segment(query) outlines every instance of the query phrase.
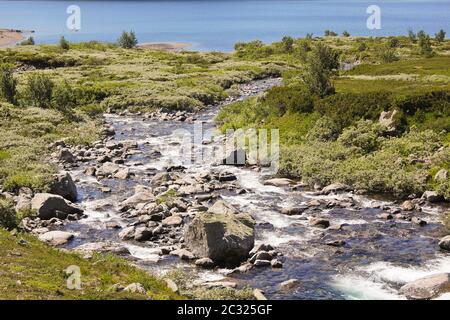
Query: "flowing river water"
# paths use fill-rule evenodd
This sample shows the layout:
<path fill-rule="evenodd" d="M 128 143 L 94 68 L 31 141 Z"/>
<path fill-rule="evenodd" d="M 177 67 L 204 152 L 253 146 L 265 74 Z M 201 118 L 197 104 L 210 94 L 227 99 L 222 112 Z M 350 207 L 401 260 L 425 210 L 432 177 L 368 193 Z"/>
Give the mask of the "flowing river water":
<path fill-rule="evenodd" d="M 267 268 L 255 268 L 245 273 L 229 274 L 229 270 L 219 269 L 208 271 L 196 268 L 199 278 L 206 281 L 226 279 L 236 282 L 239 287 L 248 286 L 263 290 L 268 298 L 275 299 L 404 299 L 397 291 L 405 283 L 427 275 L 442 272 L 450 272 L 450 255 L 439 250 L 438 239 L 446 234 L 441 221 L 442 207 L 425 205 L 421 212 L 409 213 L 428 222 L 424 227 L 404 219 L 383 220 L 378 217 L 380 213 L 399 206 L 398 202 L 358 195 L 351 192 L 325 195 L 320 195 L 311 190 L 286 188 L 264 185 L 263 181 L 268 178 L 263 171 L 244 167 L 219 166 L 235 174 L 240 188 L 245 189 L 247 193 L 237 193 L 226 190 L 216 191 L 224 200 L 236 206 L 241 211 L 251 213 L 257 221 L 255 232 L 257 243 L 268 243 L 283 253 L 283 267 L 279 269 Z M 127 248 L 136 264 L 153 272 L 163 273 L 177 265 L 195 269 L 192 263 L 183 262 L 176 257 L 158 255 L 158 243 L 123 241 L 117 236 L 121 229 L 108 229 L 105 223 L 113 221 L 124 227 L 130 222 L 119 211 L 118 204 L 134 193 L 134 186 L 138 184 L 148 185 L 154 173 L 162 170 L 170 164 L 176 165 L 180 144 L 179 138 L 174 132 L 179 129 L 193 131 L 193 123 L 155 120 L 139 115 L 118 115 L 106 114 L 104 120 L 115 128 L 114 141 L 136 141 L 139 149 L 123 163 L 135 174 L 131 178 L 124 180 L 110 178 L 99 181 L 94 177 L 85 175 L 84 170 L 90 163 L 83 163 L 70 170 L 79 190 L 79 204 L 84 208 L 87 218 L 68 223 L 64 228 L 74 233 L 76 238 L 66 247 L 71 248 L 92 243 L 108 241 L 119 243 Z M 310 226 L 306 214 L 289 216 L 281 214 L 281 208 L 303 205 L 313 199 L 338 205 L 321 206 L 307 215 L 322 216 L 330 221 L 331 227 L 326 230 Z M 270 87 L 279 83 L 279 78 L 257 81 L 241 86 L 241 99 L 258 94 Z M 203 121 L 205 130 L 215 128 L 214 118 L 222 104 L 207 109 L 196 116 L 197 120 Z M 185 165 L 188 174 L 212 169 L 208 164 Z M 300 280 L 297 287 L 280 290 L 279 283 L 294 278 Z M 110 188 L 112 192 L 101 192 L 104 187 Z M 339 246 L 330 244 L 341 241 Z"/>

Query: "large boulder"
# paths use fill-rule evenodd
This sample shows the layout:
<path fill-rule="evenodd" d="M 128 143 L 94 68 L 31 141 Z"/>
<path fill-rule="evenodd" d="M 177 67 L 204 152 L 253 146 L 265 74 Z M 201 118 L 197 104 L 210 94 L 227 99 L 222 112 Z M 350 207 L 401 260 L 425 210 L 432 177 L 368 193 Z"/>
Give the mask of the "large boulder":
<path fill-rule="evenodd" d="M 54 176 L 53 182 L 50 188 L 50 193 L 62 196 L 64 198 L 70 201 L 76 201 L 77 197 L 77 190 L 76 186 L 71 177 L 67 172 L 63 172 Z"/>
<path fill-rule="evenodd" d="M 72 238 L 73 240 L 74 235 L 68 232 L 60 231 L 50 231 L 39 235 L 39 240 L 40 240 L 49 244 L 53 246 L 57 246 L 65 244 L 71 240 Z"/>
<path fill-rule="evenodd" d="M 379 120 L 379 124 L 383 127 L 384 127 L 387 133 L 392 133 L 392 134 L 397 132 L 397 119 L 399 115 L 399 114 L 398 110 L 394 109 L 394 110 L 387 111 L 383 111 L 380 115 Z"/>
<path fill-rule="evenodd" d="M 37 193 L 31 201 L 31 209 L 36 211 L 38 217 L 44 220 L 48 220 L 52 218 L 56 217 L 64 219 L 70 214 L 80 214 L 84 211 L 74 205 L 70 202 L 66 200 L 62 197 L 58 195 L 46 193 Z"/>
<path fill-rule="evenodd" d="M 219 265 L 230 267 L 236 266 L 247 259 L 250 251 L 254 245 L 254 219 L 248 214 L 241 213 L 237 214 L 221 213 L 199 213 L 187 227 L 184 238 L 187 245 L 196 256 L 209 258 Z"/>
<path fill-rule="evenodd" d="M 435 298 L 445 293 L 450 292 L 450 273 L 441 273 L 424 277 L 409 283 L 400 288 L 400 294 L 404 295 L 409 299 L 422 300 Z"/>

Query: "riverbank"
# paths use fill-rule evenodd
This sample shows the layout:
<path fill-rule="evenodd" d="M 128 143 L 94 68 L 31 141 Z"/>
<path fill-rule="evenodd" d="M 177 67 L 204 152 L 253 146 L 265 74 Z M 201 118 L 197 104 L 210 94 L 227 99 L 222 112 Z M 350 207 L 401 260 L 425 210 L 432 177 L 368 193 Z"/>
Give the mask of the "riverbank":
<path fill-rule="evenodd" d="M 0 29 L 0 48 L 13 46 L 21 41 L 25 39 L 24 31 L 20 30 L 6 29 Z"/>

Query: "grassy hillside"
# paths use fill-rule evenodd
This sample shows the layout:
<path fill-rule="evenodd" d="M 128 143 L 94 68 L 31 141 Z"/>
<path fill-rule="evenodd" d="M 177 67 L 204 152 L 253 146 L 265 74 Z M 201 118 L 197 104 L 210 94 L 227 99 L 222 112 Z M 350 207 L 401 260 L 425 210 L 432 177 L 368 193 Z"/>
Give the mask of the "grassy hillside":
<path fill-rule="evenodd" d="M 414 193 L 418 195 L 425 190 L 435 190 L 448 199 L 450 198 L 450 185 L 448 181 L 435 181 L 434 176 L 439 170 L 450 168 L 450 72 L 450 41 L 439 42 L 430 39 L 432 52 L 423 52 L 418 40 L 413 41 L 406 37 L 370 38 L 327 37 L 323 39 L 297 39 L 283 54 L 283 42 L 258 47 L 255 43 L 240 44 L 238 56 L 277 59 L 281 56 L 287 56 L 290 61 L 302 61 L 299 67 L 284 72 L 284 87 L 271 89 L 266 95 L 228 106 L 222 110 L 217 119 L 222 129 L 247 127 L 280 129 L 281 147 L 281 173 L 297 177 L 312 186 L 340 182 L 348 184 L 361 191 L 388 193 L 404 196 Z M 306 76 L 318 44 L 325 44 L 339 56 L 339 63 L 354 64 L 350 70 L 330 70 L 329 75 L 333 93 L 318 96 L 308 91 Z M 390 132 L 378 123 L 381 112 L 396 110 L 394 122 L 396 133 Z"/>
<path fill-rule="evenodd" d="M 131 266 L 125 261 L 115 257 L 96 255 L 90 260 L 84 259 L 77 255 L 49 247 L 30 235 L 24 234 L 13 235 L 0 227 L 0 299 L 127 299 L 178 299 L 182 298 L 166 287 L 165 282 L 149 275 L 143 271 Z M 81 275 L 81 290 L 71 290 L 67 288 L 67 280 L 69 276 L 65 271 L 68 267 L 73 265 L 80 267 Z M 113 285 L 127 286 L 132 283 L 139 283 L 143 285 L 147 292 L 148 297 L 141 294 L 113 290 Z"/>

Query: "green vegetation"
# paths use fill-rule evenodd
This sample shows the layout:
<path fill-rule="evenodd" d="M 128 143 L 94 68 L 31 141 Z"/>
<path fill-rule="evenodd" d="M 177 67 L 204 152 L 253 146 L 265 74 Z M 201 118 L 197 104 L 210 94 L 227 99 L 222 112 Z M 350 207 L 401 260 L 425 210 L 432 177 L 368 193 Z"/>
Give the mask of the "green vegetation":
<path fill-rule="evenodd" d="M 25 46 L 28 45 L 35 45 L 35 43 L 34 38 L 30 36 L 31 37 L 29 37 L 21 42 L 20 43 L 19 45 Z"/>
<path fill-rule="evenodd" d="M 254 300 L 253 289 L 246 287 L 241 289 L 225 288 L 219 288 L 193 287 L 194 281 L 198 278 L 194 271 L 185 269 L 180 267 L 170 270 L 165 276 L 176 283 L 182 295 L 191 299 L 200 300 Z"/>
<path fill-rule="evenodd" d="M 95 255 L 90 259 L 85 259 L 74 253 L 68 253 L 50 247 L 28 234 L 10 233 L 0 228 L 0 299 L 36 299 L 40 300 L 59 299 L 148 299 L 145 295 L 134 293 L 114 290 L 115 285 L 127 286 L 132 283 L 141 283 L 146 290 L 149 299 L 183 299 L 168 289 L 164 282 L 131 265 L 125 261 L 111 255 Z M 67 279 L 70 275 L 65 272 L 69 266 L 79 266 L 81 273 L 81 290 L 72 290 L 67 288 Z M 0 202 L 0 211 L 3 206 Z"/>
<path fill-rule="evenodd" d="M 227 106 L 216 118 L 223 131 L 230 128 L 280 128 L 281 150 L 280 174 L 298 177 L 312 186 L 316 184 L 325 185 L 336 182 L 343 182 L 365 192 L 388 193 L 403 196 L 428 190 L 434 190 L 450 200 L 450 185 L 448 181 L 434 182 L 434 176 L 438 170 L 450 168 L 450 71 L 449 42 L 431 38 L 421 30 L 416 34 L 411 31 L 409 37 L 356 38 L 295 39 L 290 53 L 284 61 L 299 61 L 295 67 L 283 73 L 284 82 L 283 86 L 269 90 L 265 95 Z M 240 44 L 242 57 L 261 56 L 261 47 L 248 44 Z M 275 60 L 282 56 L 277 43 L 265 46 L 266 59 Z M 347 71 L 336 71 L 340 62 L 355 63 L 359 64 Z M 383 111 L 390 111 L 393 115 L 384 126 L 378 121 Z M 304 50 L 306 41 L 308 49 Z"/>
<path fill-rule="evenodd" d="M 117 40 L 119 46 L 126 49 L 130 49 L 135 47 L 138 43 L 138 41 L 135 35 L 134 31 L 132 31 L 128 32 L 124 31 L 119 38 L 118 41 Z"/>
<path fill-rule="evenodd" d="M 10 66 L 6 65 L 0 65 L 0 98 L 2 98 L 7 102 L 14 104 L 15 104 L 16 100 L 16 91 L 17 81 L 14 79 L 12 69 Z"/>
<path fill-rule="evenodd" d="M 60 39 L 59 44 L 60 48 L 64 50 L 68 50 L 70 49 L 70 45 L 68 41 L 66 40 L 64 36 L 63 35 Z"/>

